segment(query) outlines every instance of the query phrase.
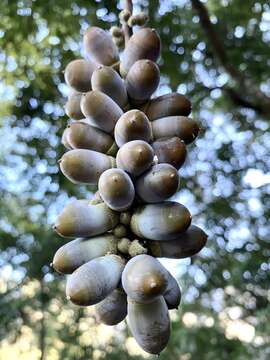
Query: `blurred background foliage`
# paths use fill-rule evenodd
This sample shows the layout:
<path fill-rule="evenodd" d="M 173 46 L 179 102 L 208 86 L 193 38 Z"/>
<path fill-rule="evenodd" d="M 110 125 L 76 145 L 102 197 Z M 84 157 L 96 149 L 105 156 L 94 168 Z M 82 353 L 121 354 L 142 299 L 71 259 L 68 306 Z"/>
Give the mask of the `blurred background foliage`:
<path fill-rule="evenodd" d="M 270 231 L 269 220 L 270 198 L 270 139 L 269 124 L 270 102 L 270 6 L 268 1 L 212 0 L 134 0 L 135 13 L 144 9 L 151 17 L 150 26 L 157 29 L 162 39 L 163 48 L 160 63 L 163 76 L 158 93 L 163 94 L 173 90 L 187 95 L 193 102 L 193 116 L 199 119 L 203 128 L 200 138 L 189 149 L 188 161 L 180 171 L 182 187 L 176 198 L 191 210 L 194 221 L 206 230 L 210 237 L 206 248 L 194 258 L 165 262 L 178 278 L 183 291 L 183 302 L 179 311 L 172 312 L 173 330 L 168 348 L 161 354 L 160 359 L 198 360 L 227 359 L 233 360 L 270 359 L 269 336 L 270 332 L 269 317 Z M 146 355 L 140 351 L 129 334 L 124 323 L 112 328 L 97 326 L 91 308 L 83 310 L 67 303 L 64 293 L 64 279 L 49 268 L 54 251 L 64 243 L 51 229 L 55 216 L 71 197 L 92 197 L 87 188 L 72 185 L 58 171 L 57 162 L 64 150 L 59 140 L 68 120 L 63 111 L 67 89 L 64 83 L 62 71 L 70 60 L 81 56 L 81 41 L 84 30 L 91 24 L 108 28 L 117 23 L 117 14 L 124 4 L 115 1 L 57 0 L 1 0 L 0 5 L 1 20 L 0 31 L 0 143 L 0 359 L 122 359 L 143 359 Z"/>

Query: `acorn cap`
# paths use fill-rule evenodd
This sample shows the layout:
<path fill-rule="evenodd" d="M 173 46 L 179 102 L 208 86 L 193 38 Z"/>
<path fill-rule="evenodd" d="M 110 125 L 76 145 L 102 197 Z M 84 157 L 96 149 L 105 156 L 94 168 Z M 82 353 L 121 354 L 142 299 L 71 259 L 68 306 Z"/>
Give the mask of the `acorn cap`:
<path fill-rule="evenodd" d="M 87 93 L 82 97 L 81 104 L 81 109 L 84 115 L 91 123 L 91 125 L 95 126 L 108 133 L 111 133 L 114 129 L 116 123 L 123 113 L 121 109 L 110 97 L 103 93 L 99 91 L 95 90 Z"/>
<path fill-rule="evenodd" d="M 170 94 L 163 95 L 150 100 L 147 104 L 143 105 L 141 109 L 148 117 L 150 121 L 165 117 L 174 116 L 188 116 L 191 111 L 191 104 L 189 100 L 183 95 L 178 93 L 168 93 Z"/>
<path fill-rule="evenodd" d="M 97 185 L 100 175 L 106 170 L 115 166 L 114 158 L 98 152 L 90 150 L 82 149 L 75 149 L 67 152 L 63 155 L 60 161 L 60 168 L 63 173 L 70 181 L 74 183 L 88 184 Z"/>
<path fill-rule="evenodd" d="M 189 257 L 194 255 L 198 253 L 205 245 L 207 241 L 207 234 L 201 229 L 195 225 L 191 225 L 186 231 L 179 235 L 176 239 L 168 241 L 150 241 L 148 242 L 151 252 L 154 256 L 161 257 L 173 258 L 177 259 Z"/>
<path fill-rule="evenodd" d="M 153 160 L 154 154 L 153 150 L 149 144 L 144 141 L 140 140 L 135 140 L 124 144 L 119 150 L 117 154 L 116 159 L 117 167 L 122 169 L 129 173 L 130 175 L 135 176 L 139 176 L 151 166 Z"/>
<path fill-rule="evenodd" d="M 91 80 L 92 74 L 96 68 L 97 66 L 96 64 L 90 61 L 87 61 L 83 59 L 78 59 L 70 62 L 67 66 L 64 73 L 66 83 L 72 88 L 77 91 L 83 93 L 91 90 Z"/>
<path fill-rule="evenodd" d="M 173 137 L 171 138 L 162 138 L 152 143 L 152 146 L 157 157 L 158 161 L 158 163 L 166 163 L 170 164 L 176 168 L 178 170 L 184 163 L 186 158 L 187 152 L 186 147 L 184 141 L 177 137 Z"/>
<path fill-rule="evenodd" d="M 172 137 L 176 136 L 183 140 L 187 144 L 193 142 L 197 136 L 199 132 L 199 127 L 196 121 L 190 118 L 182 116 L 170 116 L 168 117 L 164 117 L 151 122 L 152 126 L 153 136 L 155 140 L 161 138 L 168 137 Z"/>
<path fill-rule="evenodd" d="M 110 33 L 105 31 L 98 27 L 89 27 L 86 31 L 83 38 L 83 45 L 86 52 L 87 57 L 93 61 L 100 64 L 111 66 L 119 60 L 119 56 L 117 48 L 113 42 Z"/>
<path fill-rule="evenodd" d="M 186 207 L 179 203 L 171 201 L 166 201 L 156 204 L 149 204 L 137 207 L 132 215 L 131 224 L 131 231 L 139 237 L 151 240 L 170 240 L 175 239 L 190 226 L 191 218 L 190 213 Z"/>
<path fill-rule="evenodd" d="M 122 77 L 125 77 L 133 64 L 138 60 L 143 59 L 147 59 L 151 60 L 155 62 L 159 58 L 161 45 L 160 43 L 160 39 L 156 31 L 152 29 L 148 28 L 144 28 L 139 30 L 133 34 L 128 42 L 122 55 L 120 66 L 120 73 Z"/>
<path fill-rule="evenodd" d="M 115 127 L 114 134 L 116 143 L 120 147 L 126 143 L 133 140 L 143 140 L 149 142 L 152 138 L 150 122 L 147 118 L 144 113 L 139 110 L 130 110 L 123 114 L 117 122 Z"/>

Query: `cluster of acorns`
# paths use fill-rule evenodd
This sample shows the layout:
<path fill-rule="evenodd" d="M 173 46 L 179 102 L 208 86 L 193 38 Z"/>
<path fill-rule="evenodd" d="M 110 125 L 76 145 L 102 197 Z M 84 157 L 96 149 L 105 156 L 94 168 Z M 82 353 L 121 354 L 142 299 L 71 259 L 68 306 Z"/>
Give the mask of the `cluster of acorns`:
<path fill-rule="evenodd" d="M 160 54 L 160 39 L 155 30 L 145 27 L 136 31 L 125 45 L 120 62 L 117 45 L 122 46 L 123 30 L 114 27 L 110 33 L 96 27 L 90 27 L 85 33 L 83 41 L 86 58 L 72 61 L 65 69 L 65 79 L 72 91 L 66 105 L 66 113 L 73 120 L 64 132 L 62 141 L 68 150 L 59 161 L 63 174 L 74 183 L 96 185 L 98 190 L 92 200 L 77 200 L 67 205 L 57 219 L 55 229 L 60 236 L 78 238 L 67 243 L 56 252 L 53 261 L 53 268 L 60 273 L 71 274 L 67 279 L 66 292 L 67 298 L 75 304 L 85 306 L 94 305 L 97 318 L 102 324 L 113 325 L 120 323 L 128 314 L 128 322 L 131 332 L 140 346 L 149 353 L 158 354 L 164 349 L 169 339 L 170 331 L 169 309 L 177 308 L 182 297 L 177 281 L 155 257 L 180 258 L 189 257 L 199 252 L 206 242 L 207 236 L 204 231 L 191 223 L 191 215 L 186 207 L 174 201 L 166 201 L 178 191 L 179 185 L 178 171 L 186 159 L 186 146 L 195 139 L 199 131 L 198 124 L 189 117 L 191 105 L 188 99 L 181 94 L 173 93 L 151 99 L 159 84 L 160 72 L 156 62 Z M 122 21 L 131 26 L 138 23 L 126 13 L 122 14 Z"/>

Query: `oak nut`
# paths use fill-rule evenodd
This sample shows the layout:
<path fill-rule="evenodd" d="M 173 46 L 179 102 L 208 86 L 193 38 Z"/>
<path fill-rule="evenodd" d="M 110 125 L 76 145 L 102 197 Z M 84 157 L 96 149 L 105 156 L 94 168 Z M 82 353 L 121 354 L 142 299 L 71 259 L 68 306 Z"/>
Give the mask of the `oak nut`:
<path fill-rule="evenodd" d="M 65 80 L 68 85 L 72 88 L 78 92 L 79 92 L 83 93 L 91 90 L 91 78 L 93 73 L 97 66 L 96 64 L 90 61 L 87 61 L 83 59 L 78 59 L 70 62 L 67 66 L 64 73 Z"/>
<path fill-rule="evenodd" d="M 123 290 L 117 288 L 102 301 L 95 305 L 95 311 L 96 317 L 98 322 L 111 326 L 119 323 L 124 320 L 127 314 L 127 297 Z"/>
<path fill-rule="evenodd" d="M 80 105 L 82 94 L 74 91 L 68 96 L 68 100 L 66 104 L 65 105 L 65 112 L 68 117 L 75 120 L 79 120 L 84 118 L 84 116 L 81 111 Z"/>
<path fill-rule="evenodd" d="M 136 110 L 130 110 L 122 115 L 116 124 L 115 128 L 114 133 L 116 144 L 120 147 L 126 143 L 133 140 L 143 140 L 147 142 L 151 141 L 151 128 L 150 123 L 148 119 L 142 111 Z"/>
<path fill-rule="evenodd" d="M 158 161 L 158 163 L 166 163 L 170 164 L 176 168 L 178 170 L 184 164 L 186 157 L 187 153 L 186 146 L 184 142 L 184 141 L 177 137 L 173 137 L 171 138 L 163 138 L 159 139 L 152 143 L 152 146 L 157 157 Z"/>

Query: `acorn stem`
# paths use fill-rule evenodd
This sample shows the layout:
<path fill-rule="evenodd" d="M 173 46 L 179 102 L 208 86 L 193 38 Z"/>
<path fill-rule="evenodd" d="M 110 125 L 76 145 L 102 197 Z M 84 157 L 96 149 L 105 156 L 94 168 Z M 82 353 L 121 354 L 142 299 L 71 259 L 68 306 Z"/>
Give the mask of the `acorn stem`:
<path fill-rule="evenodd" d="M 129 27 L 127 23 L 123 23 L 122 27 L 124 34 L 125 42 L 125 46 L 126 46 L 129 40 L 132 35 L 133 31 L 132 32 L 132 27 Z M 132 16 L 133 8 L 132 0 L 125 0 L 125 2 L 124 9 L 125 9 L 130 12 L 130 13 Z"/>

